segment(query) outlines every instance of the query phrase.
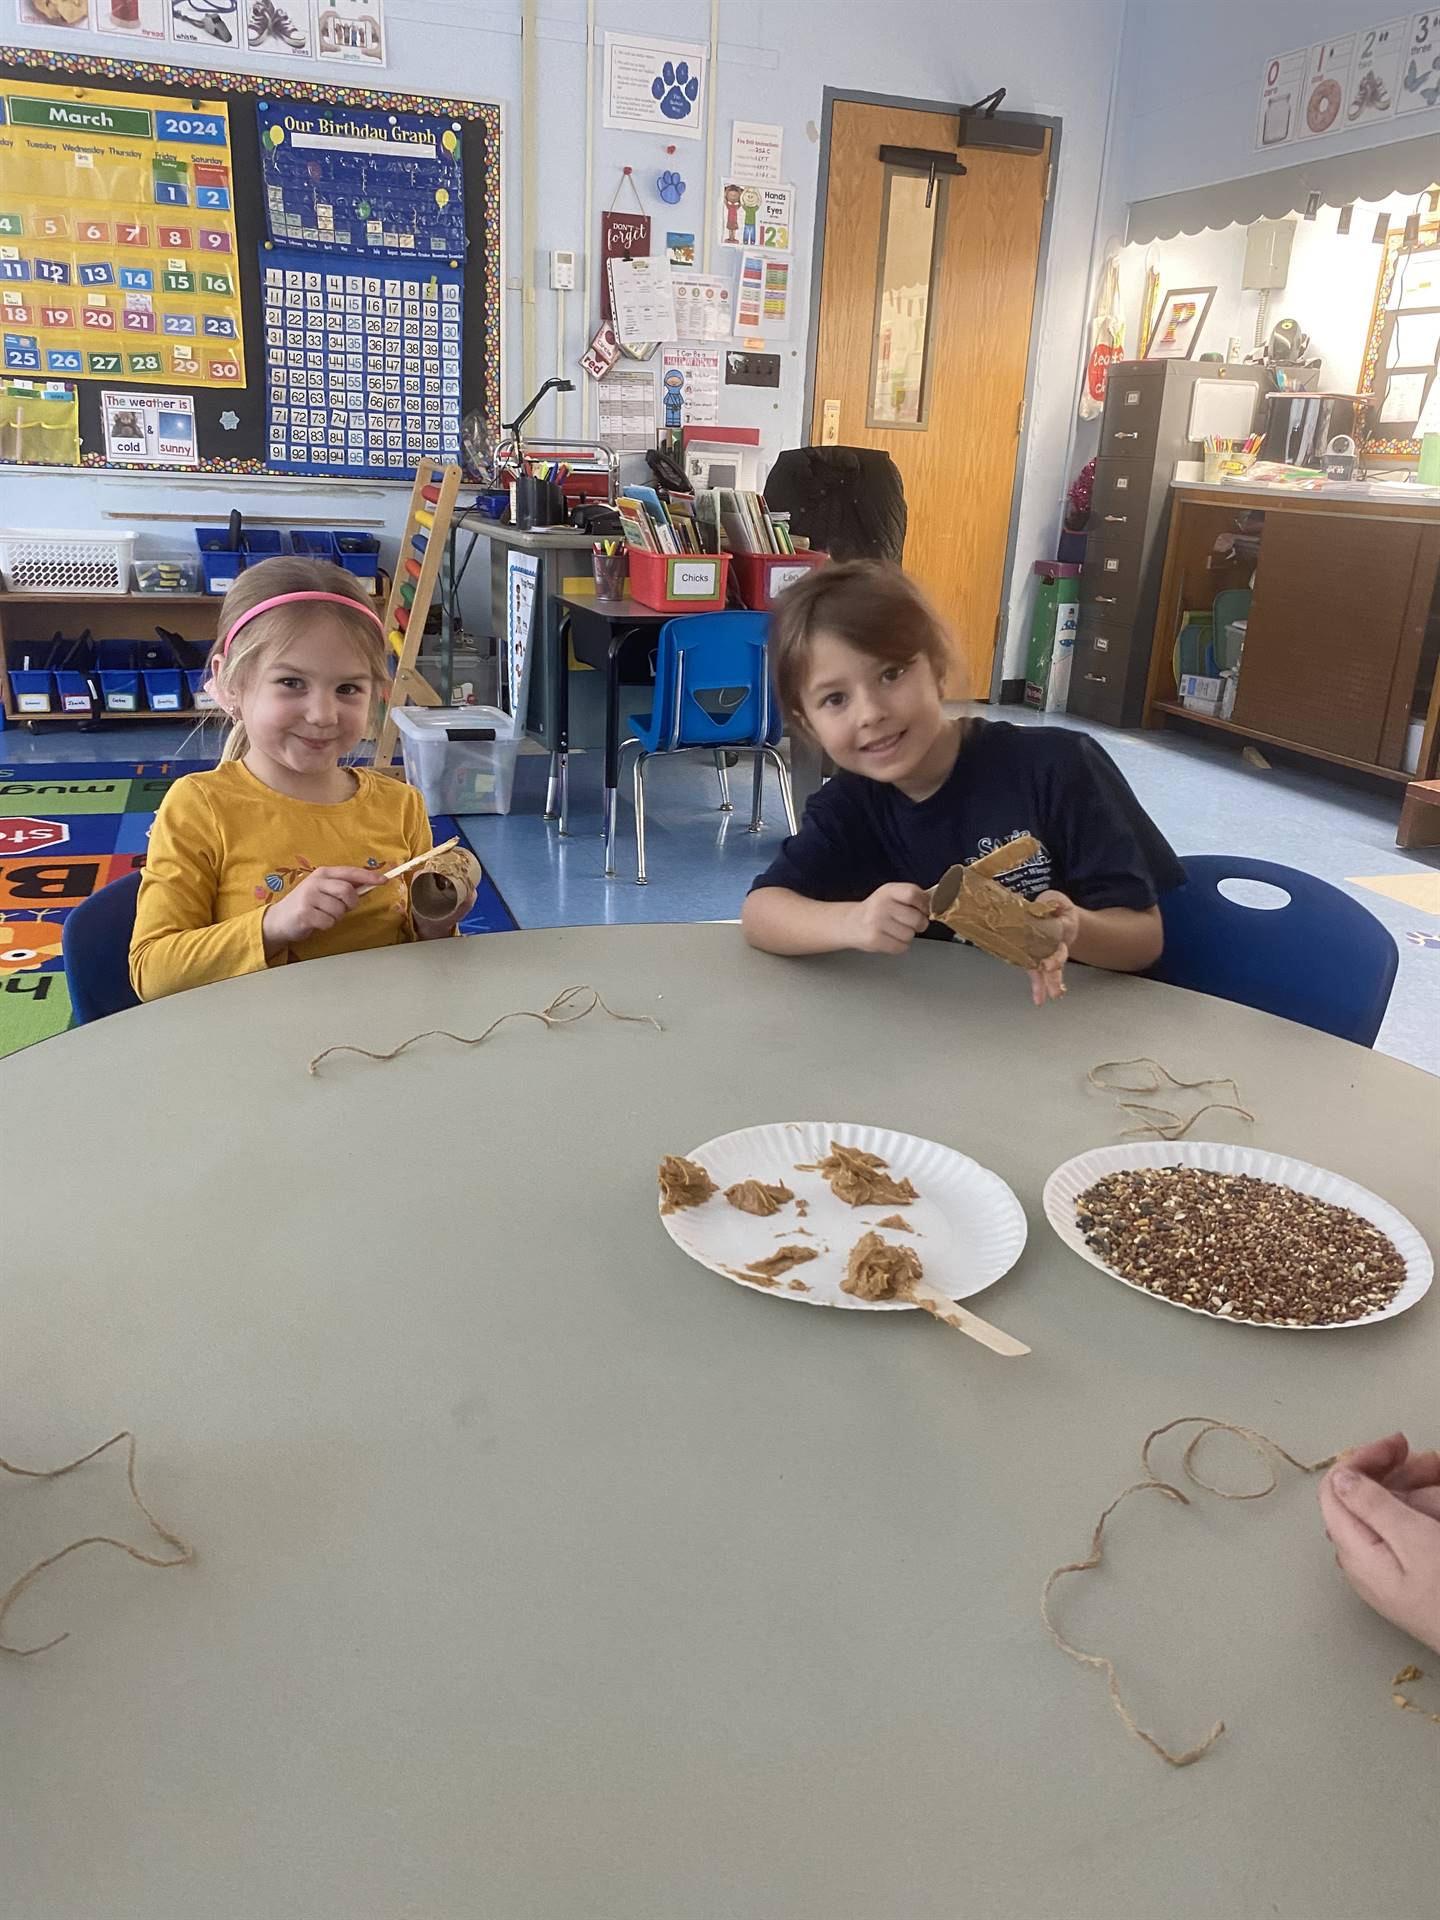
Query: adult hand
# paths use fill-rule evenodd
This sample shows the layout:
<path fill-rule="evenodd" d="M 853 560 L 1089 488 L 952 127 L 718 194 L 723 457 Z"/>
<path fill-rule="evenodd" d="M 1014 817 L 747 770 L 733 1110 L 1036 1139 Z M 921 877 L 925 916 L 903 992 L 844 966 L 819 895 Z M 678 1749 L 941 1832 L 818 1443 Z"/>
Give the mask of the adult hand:
<path fill-rule="evenodd" d="M 367 891 L 383 881 L 383 876 L 370 869 L 337 866 L 315 868 L 293 891 L 269 904 L 262 919 L 262 935 L 267 958 L 272 958 L 314 933 L 327 930 L 338 923 Z"/>
<path fill-rule="evenodd" d="M 1049 957 L 1029 972 L 1033 1005 L 1038 1007 L 1064 996 L 1063 969 L 1080 929 L 1080 910 L 1068 896 L 1055 889 L 1049 889 L 1037 896 L 1034 904 L 1045 911 L 1056 923 L 1062 935 L 1061 943 Z"/>
<path fill-rule="evenodd" d="M 1411 1456 L 1402 1436 L 1397 1435 L 1347 1456 L 1320 1482 L 1319 1497 L 1328 1535 L 1335 1545 L 1337 1562 L 1353 1588 L 1375 1611 L 1440 1653 L 1440 1518 L 1429 1505 L 1440 1463 L 1431 1456 Z M 1358 1460 L 1399 1481 L 1395 1489 L 1354 1464 Z"/>
<path fill-rule="evenodd" d="M 848 945 L 860 951 L 894 955 L 902 954 L 929 923 L 929 896 L 923 888 L 909 883 L 886 883 L 853 908 Z"/>

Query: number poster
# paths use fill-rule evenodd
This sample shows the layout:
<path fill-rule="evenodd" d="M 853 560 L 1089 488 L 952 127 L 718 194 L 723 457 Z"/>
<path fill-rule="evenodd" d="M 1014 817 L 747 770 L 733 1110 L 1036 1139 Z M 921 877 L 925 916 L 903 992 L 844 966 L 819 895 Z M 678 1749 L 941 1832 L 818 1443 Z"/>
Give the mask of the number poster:
<path fill-rule="evenodd" d="M 179 102 L 171 97 L 10 80 L 0 94 L 0 362 L 6 372 L 98 377 L 170 385 L 243 388 L 245 382 L 227 107 L 222 101 Z"/>
<path fill-rule="evenodd" d="M 794 209 L 794 186 L 727 180 L 721 190 L 719 213 L 719 241 L 725 247 L 783 254 L 791 252 Z"/>

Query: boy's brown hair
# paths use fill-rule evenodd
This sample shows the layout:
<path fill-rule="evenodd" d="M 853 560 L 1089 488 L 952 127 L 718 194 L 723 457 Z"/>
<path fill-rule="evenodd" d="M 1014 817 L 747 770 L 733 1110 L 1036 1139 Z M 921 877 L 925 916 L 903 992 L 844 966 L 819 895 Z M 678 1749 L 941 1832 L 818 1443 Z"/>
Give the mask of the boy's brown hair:
<path fill-rule="evenodd" d="M 782 704 L 791 725 L 807 730 L 801 695 L 813 640 L 820 634 L 828 635 L 877 660 L 898 666 L 922 656 L 929 661 L 943 689 L 951 653 L 944 625 L 920 588 L 896 566 L 856 560 L 822 565 L 778 597 L 771 615 L 769 644 L 773 675 Z"/>

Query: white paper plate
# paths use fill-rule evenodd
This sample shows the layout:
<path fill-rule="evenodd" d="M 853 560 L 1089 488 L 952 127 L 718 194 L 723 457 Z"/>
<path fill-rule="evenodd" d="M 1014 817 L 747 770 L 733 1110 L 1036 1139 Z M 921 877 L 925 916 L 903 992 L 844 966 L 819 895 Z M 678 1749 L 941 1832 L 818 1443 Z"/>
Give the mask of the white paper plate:
<path fill-rule="evenodd" d="M 722 1191 L 702 1206 L 660 1215 L 674 1241 L 703 1266 L 777 1298 L 849 1309 L 916 1310 L 902 1300 L 861 1300 L 840 1290 L 849 1252 L 861 1235 L 895 1212 L 915 1226 L 915 1235 L 881 1228 L 883 1238 L 914 1247 L 921 1260 L 926 1281 L 954 1300 L 963 1300 L 994 1283 L 1013 1267 L 1025 1245 L 1028 1224 L 1017 1197 L 999 1176 L 951 1148 L 903 1133 L 865 1125 L 814 1121 L 767 1124 L 727 1134 L 688 1151 L 686 1157 L 703 1166 Z M 908 1177 L 921 1197 L 915 1203 L 851 1207 L 834 1196 L 822 1175 L 796 1172 L 797 1163 L 812 1164 L 828 1153 L 832 1141 L 880 1155 L 897 1181 Z M 792 1203 L 762 1219 L 739 1211 L 724 1199 L 722 1190 L 748 1178 L 783 1184 L 810 1204 L 803 1220 Z M 792 1269 L 771 1287 L 744 1278 L 738 1270 L 789 1243 L 813 1249 L 818 1258 Z M 790 1291 L 791 1277 L 805 1281 L 808 1292 Z"/>
<path fill-rule="evenodd" d="M 1434 1260 L 1422 1236 L 1404 1216 L 1375 1194 L 1341 1176 L 1293 1158 L 1243 1146 L 1217 1143 L 1156 1141 L 1114 1145 L 1080 1154 L 1052 1172 L 1042 1198 L 1046 1216 L 1059 1238 L 1086 1261 L 1150 1299 L 1232 1325 L 1258 1325 L 1276 1330 L 1277 1323 L 1223 1315 L 1151 1292 L 1114 1271 L 1087 1244 L 1076 1219 L 1075 1200 L 1097 1181 L 1119 1170 L 1183 1165 L 1266 1180 L 1353 1211 L 1388 1235 L 1406 1264 L 1406 1278 L 1389 1305 L 1354 1321 L 1297 1328 L 1278 1327 L 1279 1331 L 1336 1332 L 1393 1317 L 1413 1306 L 1431 1286 Z"/>

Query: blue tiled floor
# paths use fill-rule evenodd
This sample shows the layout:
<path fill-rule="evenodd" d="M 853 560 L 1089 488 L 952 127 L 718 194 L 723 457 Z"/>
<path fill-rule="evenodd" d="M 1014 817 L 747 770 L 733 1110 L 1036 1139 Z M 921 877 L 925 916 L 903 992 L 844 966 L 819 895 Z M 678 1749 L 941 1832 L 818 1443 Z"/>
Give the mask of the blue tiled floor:
<path fill-rule="evenodd" d="M 1346 888 L 1396 935 L 1400 951 L 1400 972 L 1378 1045 L 1383 1050 L 1440 1074 L 1440 949 L 1415 945 L 1410 934 L 1440 935 L 1440 918 L 1347 884 L 1356 877 L 1440 871 L 1440 850 L 1401 852 L 1393 845 L 1401 791 L 1374 792 L 1294 768 L 1251 768 L 1235 751 L 1170 732 L 1141 734 L 1084 726 L 1105 744 L 1178 853 L 1240 852 L 1305 869 Z M 634 885 L 634 813 L 622 797 L 617 878 L 606 882 L 601 869 L 599 756 L 572 757 L 572 835 L 564 841 L 541 819 L 547 762 L 543 755 L 521 756 L 511 815 L 467 817 L 462 824 L 523 927 L 726 919 L 737 917 L 749 882 L 781 842 L 783 819 L 772 775 L 766 775 L 766 829 L 757 837 L 747 833 L 751 781 L 744 766 L 730 776 L 736 812 L 722 816 L 714 771 L 697 756 L 651 766 L 648 782 L 648 886 Z M 149 725 L 84 733 L 69 728 L 15 729 L 0 735 L 0 763 L 176 757 L 189 728 Z M 1006 708 L 1003 717 L 1037 725 L 1037 717 Z M 1051 724 L 1083 726 L 1062 716 Z"/>

